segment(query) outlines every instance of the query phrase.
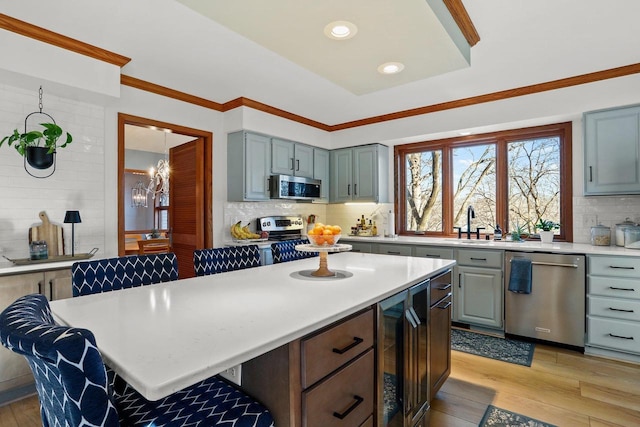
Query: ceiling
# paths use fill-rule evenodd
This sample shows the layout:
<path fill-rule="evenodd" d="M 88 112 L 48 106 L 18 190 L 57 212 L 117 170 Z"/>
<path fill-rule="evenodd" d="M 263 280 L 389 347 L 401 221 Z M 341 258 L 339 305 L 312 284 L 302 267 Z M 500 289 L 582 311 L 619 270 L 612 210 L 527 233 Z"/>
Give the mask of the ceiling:
<path fill-rule="evenodd" d="M 8 15 L 133 59 L 121 69 L 123 74 L 220 103 L 243 97 L 328 125 L 332 125 L 560 79 L 640 62 L 640 41 L 636 22 L 640 14 L 640 0 L 620 0 L 606 3 L 599 0 L 583 0 L 576 2 L 549 0 L 462 0 L 481 40 L 471 48 L 470 66 L 377 89 L 368 84 L 364 89 L 351 87 L 353 81 L 368 79 L 355 71 L 344 72 L 346 82 L 327 75 L 313 64 L 326 64 L 325 68 L 340 67 L 313 48 L 308 48 L 306 36 L 296 33 L 291 36 L 297 43 L 291 50 L 298 55 L 295 59 L 288 53 L 276 53 L 277 46 L 265 47 L 257 35 L 242 34 L 228 28 L 238 16 L 250 15 L 246 9 L 252 0 L 211 1 L 223 9 L 228 21 L 224 24 L 210 18 L 175 0 L 57 0 L 53 2 L 0 0 L 0 10 Z M 318 22 L 294 14 L 293 10 L 270 14 L 261 10 L 259 15 L 268 31 L 275 25 L 287 24 L 294 15 L 299 22 L 289 28 L 317 27 Z M 323 14 L 341 19 L 344 9 L 352 0 L 333 3 L 328 0 L 314 3 Z M 384 0 L 370 0 L 365 4 L 372 10 L 381 10 L 401 23 L 412 23 L 414 16 L 404 18 L 385 9 Z M 357 42 L 359 35 L 385 31 L 386 27 L 358 21 L 359 33 L 350 41 Z M 404 46 L 423 41 L 417 32 L 404 32 L 405 39 L 395 42 L 396 51 L 401 52 Z M 281 5 L 294 0 L 271 0 L 274 9 L 282 11 Z M 426 48 L 423 53 L 427 57 L 432 54 Z M 371 55 L 369 46 L 363 54 Z"/>
<path fill-rule="evenodd" d="M 280 0 L 276 1 L 252 0 L 237 1 L 219 0 L 177 0 L 185 5 L 237 33 L 357 95 L 369 93 L 434 76 L 469 66 L 469 45 L 445 8 L 432 8 L 429 3 L 439 3 L 431 0 L 322 0 Z M 329 23 L 345 21 L 355 25 L 354 34 L 351 38 L 337 39 L 325 35 L 325 28 Z M 405 67 L 400 73 L 383 75 L 378 71 L 378 66 L 390 62 L 399 62 Z"/>

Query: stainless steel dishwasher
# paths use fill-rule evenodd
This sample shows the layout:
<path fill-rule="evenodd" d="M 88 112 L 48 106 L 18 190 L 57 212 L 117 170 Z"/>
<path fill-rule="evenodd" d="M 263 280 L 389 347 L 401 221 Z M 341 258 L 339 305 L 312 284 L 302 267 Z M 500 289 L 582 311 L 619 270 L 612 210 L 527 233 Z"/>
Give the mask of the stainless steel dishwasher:
<path fill-rule="evenodd" d="M 584 348 L 585 324 L 585 257 L 581 255 L 572 255 L 541 253 L 505 252 L 505 333 L 544 340 Z M 531 260 L 532 278 L 531 293 L 515 293 L 508 290 L 509 279 L 511 272 L 511 260 L 515 258 L 526 258 Z"/>

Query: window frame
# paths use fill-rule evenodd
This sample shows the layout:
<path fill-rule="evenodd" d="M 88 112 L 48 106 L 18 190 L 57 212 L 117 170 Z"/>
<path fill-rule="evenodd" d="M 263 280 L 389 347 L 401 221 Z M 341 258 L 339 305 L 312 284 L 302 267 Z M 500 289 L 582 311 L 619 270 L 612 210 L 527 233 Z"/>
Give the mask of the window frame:
<path fill-rule="evenodd" d="M 457 233 L 453 232 L 453 149 L 467 146 L 496 144 L 496 219 L 506 233 L 509 229 L 508 218 L 508 144 L 512 142 L 549 137 L 558 137 L 560 141 L 560 234 L 554 236 L 555 241 L 573 242 L 572 181 L 572 121 L 553 124 L 509 130 L 400 145 L 394 146 L 394 174 L 396 229 L 398 234 L 410 236 L 443 237 L 457 237 Z M 423 235 L 407 230 L 405 218 L 407 213 L 405 184 L 407 179 L 405 157 L 408 154 L 437 149 L 442 150 L 442 181 L 443 227 L 441 232 L 426 231 Z M 539 240 L 539 235 L 530 236 L 530 240 Z M 485 234 L 492 234 L 493 230 L 485 230 Z"/>

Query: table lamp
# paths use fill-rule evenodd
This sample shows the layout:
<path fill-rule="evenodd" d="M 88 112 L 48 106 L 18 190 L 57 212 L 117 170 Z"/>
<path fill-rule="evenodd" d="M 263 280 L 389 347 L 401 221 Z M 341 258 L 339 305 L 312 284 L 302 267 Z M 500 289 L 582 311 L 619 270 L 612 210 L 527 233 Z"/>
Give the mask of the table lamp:
<path fill-rule="evenodd" d="M 80 211 L 75 210 L 73 211 L 66 211 L 65 217 L 64 219 L 64 223 L 71 223 L 72 225 L 72 241 L 71 245 L 72 251 L 72 257 L 74 256 L 75 234 L 75 229 L 74 231 L 75 223 L 81 223 L 81 218 L 79 212 Z"/>

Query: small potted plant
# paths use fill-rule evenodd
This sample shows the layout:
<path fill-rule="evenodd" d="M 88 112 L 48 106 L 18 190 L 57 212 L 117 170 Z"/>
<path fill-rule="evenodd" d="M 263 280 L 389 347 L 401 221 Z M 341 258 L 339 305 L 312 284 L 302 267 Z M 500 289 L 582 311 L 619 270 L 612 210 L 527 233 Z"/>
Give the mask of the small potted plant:
<path fill-rule="evenodd" d="M 537 228 L 542 243 L 552 243 L 555 229 L 559 229 L 560 225 L 559 223 L 556 223 L 550 220 L 539 219 L 538 223 L 536 225 L 536 230 Z"/>
<path fill-rule="evenodd" d="M 526 224 L 523 226 L 516 224 L 514 228 L 510 231 L 511 236 L 511 240 L 515 242 L 521 242 L 528 238 L 529 237 L 529 233 L 528 233 L 526 228 Z"/>
<path fill-rule="evenodd" d="M 61 127 L 54 123 L 42 123 L 40 124 L 44 129 L 43 131 L 35 130 L 29 131 L 21 134 L 17 129 L 10 135 L 4 137 L 0 142 L 0 148 L 5 141 L 10 146 L 15 142 L 14 146 L 20 155 L 24 156 L 29 164 L 36 169 L 46 169 L 52 166 L 54 161 L 54 154 L 57 148 L 63 148 L 72 142 L 73 139 L 71 134 L 67 132 L 63 144 L 57 144 L 64 132 Z"/>

